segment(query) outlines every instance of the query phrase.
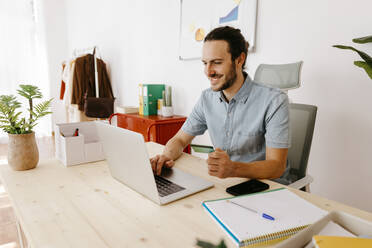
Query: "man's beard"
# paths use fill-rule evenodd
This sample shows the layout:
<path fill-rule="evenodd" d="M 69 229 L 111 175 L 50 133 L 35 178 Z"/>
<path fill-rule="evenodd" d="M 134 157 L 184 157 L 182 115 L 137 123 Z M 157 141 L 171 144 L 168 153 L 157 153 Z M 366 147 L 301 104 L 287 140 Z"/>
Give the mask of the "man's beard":
<path fill-rule="evenodd" d="M 228 74 L 227 73 L 226 81 L 220 88 L 215 90 L 216 91 L 221 91 L 225 90 L 229 88 L 233 85 L 236 80 L 237 76 L 235 67 L 235 63 L 233 63 L 230 70 Z"/>
<path fill-rule="evenodd" d="M 220 91 L 225 90 L 229 88 L 233 85 L 236 80 L 237 76 L 234 64 L 231 68 L 231 69 L 226 79 L 226 81 L 221 87 L 219 90 Z"/>

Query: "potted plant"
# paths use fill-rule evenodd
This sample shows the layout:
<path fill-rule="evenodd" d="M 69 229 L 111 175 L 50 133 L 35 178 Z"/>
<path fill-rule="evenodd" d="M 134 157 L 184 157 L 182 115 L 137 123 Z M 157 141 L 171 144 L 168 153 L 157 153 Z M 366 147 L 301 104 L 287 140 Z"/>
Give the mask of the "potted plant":
<path fill-rule="evenodd" d="M 26 170 L 34 168 L 37 166 L 39 159 L 39 155 L 34 133 L 33 128 L 37 125 L 37 121 L 44 116 L 52 112 L 48 112 L 52 99 L 40 103 L 34 106 L 33 100 L 36 98 L 42 98 L 42 94 L 37 86 L 30 85 L 20 85 L 20 89 L 17 90 L 18 94 L 24 97 L 28 100 L 29 106 L 28 112 L 29 114 L 29 118 L 21 117 L 22 111 L 17 111 L 21 106 L 14 95 L 0 95 L 0 128 L 7 133 L 9 137 L 8 150 L 8 163 L 13 170 Z"/>
<path fill-rule="evenodd" d="M 342 49 L 346 49 L 351 50 L 357 52 L 364 61 L 354 61 L 354 64 L 359 67 L 364 69 L 370 78 L 372 79 L 372 57 L 370 56 L 366 53 L 356 49 L 354 47 L 341 45 L 334 45 L 333 47 L 339 48 Z M 351 40 L 355 43 L 363 44 L 368 43 L 372 43 L 372 35 L 370 36 L 369 36 L 358 38 Z"/>
<path fill-rule="evenodd" d="M 205 241 L 197 239 L 196 245 L 202 248 L 227 248 L 226 243 L 225 245 L 224 240 L 221 240 L 219 244 L 216 245 L 212 243 Z"/>

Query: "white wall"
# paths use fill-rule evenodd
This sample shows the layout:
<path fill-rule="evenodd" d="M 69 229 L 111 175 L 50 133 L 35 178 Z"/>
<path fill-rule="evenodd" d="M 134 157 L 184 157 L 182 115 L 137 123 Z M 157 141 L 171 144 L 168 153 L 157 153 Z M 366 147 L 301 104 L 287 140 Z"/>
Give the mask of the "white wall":
<path fill-rule="evenodd" d="M 301 88 L 290 92 L 290 98 L 295 102 L 313 104 L 319 107 L 309 164 L 309 172 L 316 179 L 312 185 L 312 192 L 367 210 L 372 212 L 372 188 L 370 184 L 372 177 L 372 169 L 370 156 L 372 149 L 372 134 L 371 130 L 372 118 L 371 112 L 372 108 L 372 81 L 365 72 L 353 65 L 354 60 L 360 59 L 350 51 L 341 50 L 330 47 L 335 44 L 352 44 L 351 39 L 372 34 L 371 24 L 372 18 L 369 11 L 372 7 L 372 2 L 363 0 L 351 1 L 342 0 L 314 1 L 302 1 L 290 0 L 272 1 L 264 0 L 259 2 L 257 53 L 250 55 L 249 64 L 254 69 L 259 63 L 284 63 L 299 60 L 304 60 L 302 79 L 303 84 Z M 372 52 L 372 44 L 358 46 L 363 50 Z"/>
<path fill-rule="evenodd" d="M 351 52 L 331 48 L 331 44 L 344 43 L 350 44 L 352 38 L 371 34 L 372 17 L 369 11 L 372 7 L 372 1 L 360 0 L 351 1 L 343 0 L 315 0 L 311 1 L 297 0 L 283 0 L 279 1 L 259 0 L 257 30 L 256 51 L 249 55 L 247 66 L 252 76 L 259 63 L 286 63 L 300 60 L 304 61 L 302 80 L 303 84 L 301 88 L 290 92 L 290 98 L 295 102 L 313 104 L 319 107 L 315 133 L 309 163 L 309 171 L 315 179 L 311 189 L 315 193 L 372 212 L 372 188 L 369 184 L 372 173 L 369 155 L 372 151 L 372 147 L 368 141 L 372 139 L 370 128 L 372 123 L 371 109 L 372 105 L 372 81 L 351 63 L 358 57 Z M 160 82 L 172 85 L 174 89 L 174 103 L 176 114 L 188 115 L 202 90 L 210 85 L 202 73 L 202 65 L 200 61 L 178 61 L 179 16 L 180 1 L 174 0 L 150 1 L 141 0 L 135 1 L 86 1 L 66 0 L 66 18 L 68 51 L 65 56 L 70 57 L 72 49 L 98 45 L 105 61 L 109 64 L 113 87 L 120 105 L 138 105 L 137 87 L 138 83 L 153 83 Z M 371 52 L 371 44 L 362 46 L 364 50 Z M 200 141 L 207 142 L 204 137 Z"/>

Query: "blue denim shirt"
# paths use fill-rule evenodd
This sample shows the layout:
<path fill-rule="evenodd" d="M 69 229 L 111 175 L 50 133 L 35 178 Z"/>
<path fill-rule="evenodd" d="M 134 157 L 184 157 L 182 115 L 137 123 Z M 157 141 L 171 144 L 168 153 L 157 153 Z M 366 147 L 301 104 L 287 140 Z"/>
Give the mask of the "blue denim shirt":
<path fill-rule="evenodd" d="M 278 89 L 266 86 L 256 83 L 250 79 L 249 75 L 246 76 L 245 82 L 228 104 L 225 99 L 222 92 L 214 92 L 210 88 L 203 91 L 200 98 L 182 127 L 182 130 L 192 136 L 201 135 L 208 129 L 212 143 L 215 148 L 220 148 L 228 153 L 232 161 L 248 162 L 265 160 L 266 147 L 275 148 L 287 148 L 290 146 L 289 117 L 289 103 L 287 95 Z"/>

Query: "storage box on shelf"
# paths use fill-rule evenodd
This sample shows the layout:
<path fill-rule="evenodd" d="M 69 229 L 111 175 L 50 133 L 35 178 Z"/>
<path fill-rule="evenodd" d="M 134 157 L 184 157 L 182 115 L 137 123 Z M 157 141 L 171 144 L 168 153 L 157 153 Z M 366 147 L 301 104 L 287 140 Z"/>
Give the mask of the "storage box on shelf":
<path fill-rule="evenodd" d="M 55 136 L 56 158 L 60 160 L 65 166 L 70 166 L 90 162 L 104 160 L 104 156 L 103 152 L 102 145 L 99 141 L 94 122 L 76 122 L 78 123 L 73 123 L 55 124 Z M 76 129 L 78 129 L 78 136 L 73 136 Z"/>

